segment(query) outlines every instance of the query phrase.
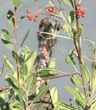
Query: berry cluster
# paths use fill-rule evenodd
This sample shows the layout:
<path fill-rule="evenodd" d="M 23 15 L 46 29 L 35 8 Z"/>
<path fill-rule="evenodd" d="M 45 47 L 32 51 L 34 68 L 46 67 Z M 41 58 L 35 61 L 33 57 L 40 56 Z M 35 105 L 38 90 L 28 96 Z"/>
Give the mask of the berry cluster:
<path fill-rule="evenodd" d="M 46 13 L 53 12 L 51 13 L 56 13 L 56 10 L 54 8 L 50 7 L 46 10 Z M 34 19 L 34 22 L 37 22 L 38 21 L 37 17 L 38 19 L 39 15 L 40 14 L 36 13 Z M 29 17 L 30 22 L 33 18 L 32 16 L 28 14 L 27 17 L 28 19 Z M 26 10 L 27 13 L 31 13 L 32 11 L 29 9 Z M 43 21 L 44 23 L 48 22 L 46 19 Z M 46 7 L 43 8 L 46 9 Z"/>
<path fill-rule="evenodd" d="M 82 6 L 81 5 L 79 2 L 77 5 L 78 11 L 77 9 L 77 15 L 83 17 L 84 19 L 85 15 L 85 10 L 82 10 L 79 8 L 78 7 Z"/>
<path fill-rule="evenodd" d="M 34 22 L 37 22 L 38 21 L 37 17 L 39 17 L 39 14 L 37 12 L 35 15 Z M 30 22 L 33 18 L 32 16 L 28 14 L 27 17 L 29 18 Z M 29 9 L 26 10 L 27 13 L 31 13 L 31 10 Z"/>
<path fill-rule="evenodd" d="M 50 7 L 48 7 L 50 8 L 46 10 L 46 13 L 53 12 L 51 13 L 56 13 L 56 10 L 54 8 Z"/>

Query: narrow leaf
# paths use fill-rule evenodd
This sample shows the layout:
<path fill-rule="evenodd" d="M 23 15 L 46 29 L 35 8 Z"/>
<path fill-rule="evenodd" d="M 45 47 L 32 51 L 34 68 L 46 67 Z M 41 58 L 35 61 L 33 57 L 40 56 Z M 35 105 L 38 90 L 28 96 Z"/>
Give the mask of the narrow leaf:
<path fill-rule="evenodd" d="M 71 55 L 67 55 L 69 56 L 65 57 L 65 62 L 69 65 L 70 65 L 74 66 L 75 64 L 74 60 L 73 62 L 73 57 Z"/>
<path fill-rule="evenodd" d="M 68 20 L 71 25 L 73 21 L 74 21 L 75 13 L 76 12 L 71 11 L 68 16 Z"/>
<path fill-rule="evenodd" d="M 7 14 L 7 19 L 9 23 L 12 27 L 14 30 L 15 24 L 14 15 L 12 11 L 10 9 Z"/>
<path fill-rule="evenodd" d="M 58 93 L 56 87 L 55 87 L 51 89 L 50 94 L 52 99 L 52 103 L 53 103 L 54 107 L 58 107 L 54 105 L 54 103 L 58 101 L 59 97 L 58 98 Z"/>
<path fill-rule="evenodd" d="M 4 62 L 7 68 L 8 68 L 13 72 L 14 72 L 14 68 L 10 60 L 4 55 L 3 56 Z"/>
<path fill-rule="evenodd" d="M 33 88 L 29 90 L 29 92 L 28 96 L 32 95 L 36 90 L 37 86 L 33 87 Z"/>
<path fill-rule="evenodd" d="M 71 75 L 71 80 L 73 84 L 79 87 L 83 88 L 83 84 L 79 78 L 77 76 L 73 75 L 72 77 Z"/>
<path fill-rule="evenodd" d="M 76 89 L 72 87 L 66 86 L 65 87 L 72 95 L 73 93 L 73 95 L 78 101 L 81 107 L 84 108 L 86 107 L 86 103 L 85 103 L 80 95 Z"/>
<path fill-rule="evenodd" d="M 48 90 L 51 86 L 52 85 L 47 85 L 42 88 L 40 90 L 37 96 L 34 98 L 33 103 L 39 100 Z"/>
<path fill-rule="evenodd" d="M 7 29 L 3 29 L 3 27 L 1 30 L 8 35 L 9 35 L 9 33 Z"/>
<path fill-rule="evenodd" d="M 31 85 L 32 87 L 35 81 L 36 75 L 37 74 L 33 73 L 29 75 L 26 80 L 27 88 L 28 95 L 31 88 Z"/>
<path fill-rule="evenodd" d="M 92 55 L 95 55 L 95 46 L 93 46 L 91 50 Z"/>
<path fill-rule="evenodd" d="M 57 58 L 51 58 L 49 66 L 49 68 L 55 68 L 56 62 L 55 63 L 56 59 Z"/>
<path fill-rule="evenodd" d="M 54 105 L 56 105 L 60 108 L 64 110 L 81 110 L 70 105 L 63 103 L 59 101 L 58 101 L 54 103 L 56 104 Z"/>
<path fill-rule="evenodd" d="M 24 45 L 23 44 L 26 40 L 27 39 L 29 34 L 31 30 L 28 30 L 28 31 L 25 36 L 22 42 L 20 47 Z"/>
<path fill-rule="evenodd" d="M 20 87 L 20 85 L 19 81 L 15 78 L 13 74 L 7 74 L 5 78 L 6 78 L 6 81 L 9 77 L 15 85 L 19 85 Z"/>
<path fill-rule="evenodd" d="M 25 18 L 25 16 L 21 16 L 19 19 L 18 25 L 19 25 L 21 21 Z"/>
<path fill-rule="evenodd" d="M 84 79 L 89 83 L 90 77 L 90 73 L 86 64 L 82 56 L 81 54 L 81 56 L 82 66 Z M 71 51 L 72 55 L 73 53 L 75 57 L 76 56 L 78 59 L 78 55 L 76 51 Z"/>
<path fill-rule="evenodd" d="M 4 29 L 2 33 L 1 34 L 1 39 L 5 46 L 12 51 L 13 49 L 14 51 L 14 47 L 12 41 L 12 37 L 9 35 L 8 34 L 9 32 L 8 31 Z M 4 32 L 5 31 L 7 32 Z"/>
<path fill-rule="evenodd" d="M 12 55 L 15 60 L 15 61 L 19 61 L 19 57 L 15 51 L 12 51 Z"/>
<path fill-rule="evenodd" d="M 62 27 L 64 29 L 62 30 L 66 32 L 69 33 L 69 29 L 67 24 L 65 22 Z"/>

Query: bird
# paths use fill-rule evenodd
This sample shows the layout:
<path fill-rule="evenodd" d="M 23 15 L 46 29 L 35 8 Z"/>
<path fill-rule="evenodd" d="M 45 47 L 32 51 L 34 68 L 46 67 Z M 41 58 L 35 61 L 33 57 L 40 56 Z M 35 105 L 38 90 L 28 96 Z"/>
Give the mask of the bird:
<path fill-rule="evenodd" d="M 60 23 L 52 17 L 48 17 L 43 19 L 40 22 L 38 29 L 39 31 L 37 33 L 38 46 L 38 50 L 36 58 L 35 58 L 33 66 L 34 66 L 37 80 L 43 79 L 41 78 L 40 78 L 38 70 L 41 68 L 48 68 L 49 66 L 52 55 L 52 52 L 55 45 L 58 40 L 58 36 L 57 38 L 56 33 L 57 35 L 60 31 L 60 27 L 61 29 Z M 46 94 L 44 94 L 40 100 L 40 103 L 33 104 L 33 108 L 32 109 L 34 110 L 40 106 L 41 103 L 42 105 L 42 102 L 48 102 L 47 106 L 46 104 L 46 109 L 50 110 L 55 107 L 53 106 L 52 101 L 50 94 L 50 91 L 48 90 Z M 37 86 L 36 92 L 34 94 L 35 96 L 38 95 L 40 89 L 46 85 L 47 85 L 47 80 L 46 82 L 42 81 L 38 82 L 35 82 L 35 83 Z M 46 19 L 47 22 L 45 24 L 44 20 Z M 47 31 L 47 35 L 46 33 Z"/>
<path fill-rule="evenodd" d="M 37 76 L 40 80 L 41 78 L 39 76 L 38 70 L 41 68 L 47 67 L 45 68 L 49 67 L 50 61 L 52 56 L 52 52 L 55 45 L 58 39 L 58 37 L 54 36 L 55 33 L 55 35 L 60 32 L 60 23 L 56 20 L 54 18 L 50 17 L 50 18 L 45 18 L 40 21 L 39 27 L 39 31 L 37 32 L 38 48 L 38 52 L 35 60 L 34 63 L 36 74 L 36 78 Z M 40 82 L 36 83 L 38 84 L 38 88 L 39 88 Z M 39 92 L 39 91 L 38 89 L 36 94 L 40 93 Z M 47 21 L 45 24 L 44 20 L 46 19 Z M 46 32 L 50 34 L 43 33 L 41 32 Z M 46 83 L 47 85 L 47 82 Z"/>

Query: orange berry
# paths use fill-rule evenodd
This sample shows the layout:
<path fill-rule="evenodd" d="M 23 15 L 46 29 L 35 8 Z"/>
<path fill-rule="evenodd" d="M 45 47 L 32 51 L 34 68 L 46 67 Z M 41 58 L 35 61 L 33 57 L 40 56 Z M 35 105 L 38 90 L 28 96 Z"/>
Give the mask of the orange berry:
<path fill-rule="evenodd" d="M 34 17 L 29 17 L 30 22 L 33 18 Z"/>
<path fill-rule="evenodd" d="M 37 22 L 39 20 L 36 18 L 34 18 L 34 22 Z"/>
<path fill-rule="evenodd" d="M 32 16 L 31 15 L 27 15 L 28 18 Z"/>
<path fill-rule="evenodd" d="M 53 8 L 51 7 L 49 7 L 49 11 L 52 12 Z"/>
<path fill-rule="evenodd" d="M 40 15 L 37 13 L 36 12 L 35 17 L 38 17 Z"/>
<path fill-rule="evenodd" d="M 27 13 L 31 13 L 31 10 L 29 9 L 26 10 Z"/>
<path fill-rule="evenodd" d="M 51 11 L 54 13 L 56 13 L 56 10 L 54 9 Z"/>
<path fill-rule="evenodd" d="M 82 5 L 79 3 L 78 2 L 77 7 L 80 7 Z"/>
<path fill-rule="evenodd" d="M 49 9 L 48 10 L 47 8 L 46 13 L 49 13 Z"/>
<path fill-rule="evenodd" d="M 44 19 L 43 21 L 44 23 L 48 22 L 47 19 Z"/>

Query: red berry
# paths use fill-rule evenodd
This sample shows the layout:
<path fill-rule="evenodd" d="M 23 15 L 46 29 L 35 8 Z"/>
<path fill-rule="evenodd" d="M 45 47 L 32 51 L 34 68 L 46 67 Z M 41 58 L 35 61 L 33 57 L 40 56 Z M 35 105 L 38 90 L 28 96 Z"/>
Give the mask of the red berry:
<path fill-rule="evenodd" d="M 85 10 L 82 10 L 82 14 L 85 14 Z"/>
<path fill-rule="evenodd" d="M 27 15 L 28 18 L 32 16 L 31 15 Z"/>
<path fill-rule="evenodd" d="M 52 12 L 53 8 L 51 7 L 49 7 L 49 11 Z"/>
<path fill-rule="evenodd" d="M 56 13 L 56 10 L 54 9 L 51 11 L 54 13 Z"/>
<path fill-rule="evenodd" d="M 43 21 L 44 23 L 48 22 L 47 19 L 44 19 Z"/>
<path fill-rule="evenodd" d="M 33 18 L 34 17 L 29 17 L 30 22 Z"/>
<path fill-rule="evenodd" d="M 36 12 L 35 17 L 38 17 L 40 15 L 37 13 Z"/>
<path fill-rule="evenodd" d="M 31 13 L 31 10 L 29 9 L 26 10 L 27 13 Z"/>
<path fill-rule="evenodd" d="M 77 7 L 80 7 L 82 5 L 79 3 L 78 2 Z"/>
<path fill-rule="evenodd" d="M 80 9 L 79 8 L 78 13 L 82 13 L 82 10 Z"/>
<path fill-rule="evenodd" d="M 79 16 L 80 16 L 83 14 L 81 13 L 76 14 Z"/>
<path fill-rule="evenodd" d="M 84 14 L 81 15 L 84 19 L 85 15 Z"/>
<path fill-rule="evenodd" d="M 29 17 L 30 22 L 33 18 L 34 17 Z"/>
<path fill-rule="evenodd" d="M 34 22 L 37 22 L 39 20 L 36 18 L 34 18 Z"/>
<path fill-rule="evenodd" d="M 49 9 L 48 10 L 47 8 L 46 13 L 49 13 Z"/>

